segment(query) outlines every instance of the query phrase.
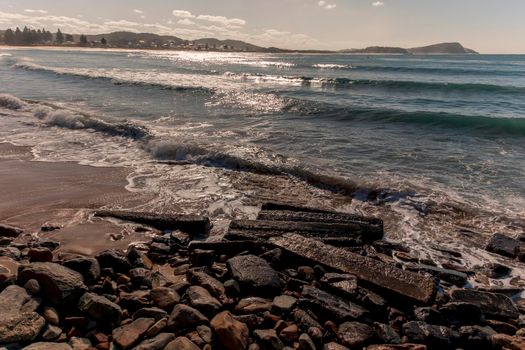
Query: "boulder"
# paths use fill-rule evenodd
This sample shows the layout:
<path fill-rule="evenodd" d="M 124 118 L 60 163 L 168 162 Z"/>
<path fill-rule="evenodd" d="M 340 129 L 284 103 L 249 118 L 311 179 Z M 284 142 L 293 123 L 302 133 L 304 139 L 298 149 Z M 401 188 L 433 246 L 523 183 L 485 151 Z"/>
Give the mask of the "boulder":
<path fill-rule="evenodd" d="M 302 298 L 300 300 L 300 304 L 312 309 L 317 312 L 328 314 L 340 321 L 359 320 L 365 318 L 369 313 L 367 310 L 360 306 L 337 296 L 333 295 L 311 286 L 303 286 Z"/>
<path fill-rule="evenodd" d="M 23 233 L 22 229 L 17 227 L 5 224 L 0 223 L 0 236 L 7 237 L 17 238 L 19 235 Z"/>
<path fill-rule="evenodd" d="M 237 256 L 228 260 L 227 263 L 228 268 L 233 278 L 238 281 L 243 292 L 252 293 L 259 295 L 275 295 L 279 293 L 282 287 L 281 281 L 275 270 L 274 271 L 267 261 L 259 257 L 252 255 L 244 255 L 242 256 Z"/>
<path fill-rule="evenodd" d="M 290 312 L 297 302 L 297 300 L 295 297 L 287 295 L 281 295 L 275 297 L 272 304 L 272 312 L 276 314 L 282 314 Z"/>
<path fill-rule="evenodd" d="M 98 254 L 96 258 L 100 265 L 101 269 L 108 268 L 112 268 L 115 272 L 126 273 L 131 269 L 131 265 L 127 259 L 125 252 L 119 249 L 109 249 L 111 250 L 106 250 Z"/>
<path fill-rule="evenodd" d="M 478 306 L 470 303 L 460 302 L 452 302 L 445 305 L 439 309 L 440 312 L 447 324 L 460 325 L 472 325 L 481 324 L 484 320 L 483 314 Z"/>
<path fill-rule="evenodd" d="M 500 349 L 517 350 L 521 350 L 525 349 L 525 339 L 523 338 L 511 336 L 504 334 L 495 334 L 491 336 L 492 343 L 495 348 Z"/>
<path fill-rule="evenodd" d="M 0 317 L 0 343 L 29 342 L 33 341 L 40 333 L 45 324 L 45 319 L 35 312 L 20 312 L 18 313 L 3 313 Z"/>
<path fill-rule="evenodd" d="M 116 344 L 122 349 L 124 350 L 128 349 L 140 339 L 155 322 L 155 320 L 150 318 L 139 318 L 130 323 L 114 329 L 112 333 L 113 341 Z"/>
<path fill-rule="evenodd" d="M 0 257 L 0 291 L 6 286 L 15 283 L 18 277 L 18 273 L 19 263 L 12 259 L 7 257 Z"/>
<path fill-rule="evenodd" d="M 189 299 L 191 305 L 197 309 L 207 314 L 212 314 L 217 312 L 223 305 L 216 299 L 205 289 L 199 286 L 192 286 L 188 288 L 186 294 Z"/>
<path fill-rule="evenodd" d="M 434 349 L 441 349 L 451 347 L 454 342 L 458 340 L 460 336 L 458 332 L 454 331 L 449 328 L 444 326 L 430 325 L 420 321 L 411 321 L 403 324 L 403 332 L 410 341 L 424 344 Z"/>
<path fill-rule="evenodd" d="M 69 306 L 76 304 L 78 300 L 87 289 L 84 283 L 82 275 L 77 272 L 58 264 L 49 262 L 41 263 L 32 263 L 25 267 L 19 272 L 18 283 L 22 285 L 32 279 L 37 280 L 41 287 L 42 293 L 46 299 L 54 305 Z"/>
<path fill-rule="evenodd" d="M 316 347 L 314 343 L 308 334 L 304 333 L 299 337 L 298 343 L 299 341 L 299 350 L 316 350 Z"/>
<path fill-rule="evenodd" d="M 204 288 L 215 297 L 219 298 L 225 295 L 225 287 L 221 282 L 207 274 L 202 271 L 196 270 L 190 270 L 188 274 L 188 278 L 191 283 L 198 285 Z"/>
<path fill-rule="evenodd" d="M 71 337 L 69 340 L 68 344 L 74 349 L 72 350 L 90 350 L 92 349 L 92 345 L 90 340 L 86 338 L 75 337 Z"/>
<path fill-rule="evenodd" d="M 63 265 L 79 273 L 83 276 L 86 283 L 90 284 L 95 284 L 101 276 L 101 270 L 100 265 L 96 259 L 90 258 L 79 257 L 64 261 Z"/>
<path fill-rule="evenodd" d="M 468 349 L 492 349 L 491 336 L 497 333 L 491 328 L 486 326 L 484 327 L 478 326 L 464 326 L 459 329 L 461 339 L 459 344 Z"/>
<path fill-rule="evenodd" d="M 79 299 L 78 307 L 80 311 L 86 314 L 94 320 L 101 323 L 101 324 L 114 326 L 120 324 L 120 320 L 122 315 L 122 310 L 119 305 L 112 302 L 106 298 L 92 293 L 86 293 Z"/>
<path fill-rule="evenodd" d="M 132 349 L 134 350 L 164 350 L 165 348 L 175 337 L 172 333 L 161 333 L 153 338 L 147 339 L 142 342 L 137 346 Z"/>
<path fill-rule="evenodd" d="M 515 305 L 510 298 L 502 294 L 492 293 L 469 289 L 456 289 L 451 292 L 451 298 L 455 301 L 464 302 L 473 304 L 479 307 L 486 316 L 503 319 L 515 319 L 519 317 L 519 313 Z"/>
<path fill-rule="evenodd" d="M 183 304 L 179 304 L 174 307 L 172 312 L 168 321 L 168 326 L 172 329 L 187 329 L 195 327 L 199 325 L 206 324 L 209 322 L 208 318 L 199 311 L 189 306 Z"/>
<path fill-rule="evenodd" d="M 277 335 L 276 331 L 273 329 L 259 329 L 252 332 L 254 336 L 260 346 L 262 350 L 281 350 L 285 347 Z"/>
<path fill-rule="evenodd" d="M 242 314 L 247 314 L 260 313 L 268 311 L 272 308 L 272 300 L 265 299 L 258 297 L 249 297 L 243 299 L 239 301 L 235 308 L 235 311 Z"/>
<path fill-rule="evenodd" d="M 37 247 L 29 249 L 27 255 L 30 259 L 33 262 L 49 262 L 53 260 L 53 254 L 51 250 L 47 248 L 41 247 Z"/>
<path fill-rule="evenodd" d="M 338 327 L 337 332 L 337 336 L 343 345 L 347 346 L 351 348 L 361 348 L 369 343 L 375 335 L 375 333 L 373 329 L 367 325 L 362 323 L 356 322 L 345 322 Z"/>
<path fill-rule="evenodd" d="M 511 258 L 515 258 L 517 253 L 517 249 L 524 244 L 518 240 L 512 238 L 502 234 L 496 234 L 493 235 L 487 244 L 485 249 L 490 252 Z"/>
<path fill-rule="evenodd" d="M 23 350 L 74 350 L 66 343 L 61 343 L 43 342 L 39 342 L 27 346 L 22 349 Z"/>
<path fill-rule="evenodd" d="M 21 256 L 21 254 L 20 250 L 15 247 L 14 247 L 8 246 L 10 247 L 0 247 L 0 257 L 10 258 L 11 259 L 15 260 L 19 260 Z"/>
<path fill-rule="evenodd" d="M 246 324 L 236 320 L 229 311 L 225 311 L 220 313 L 213 318 L 211 322 L 211 327 L 216 335 L 219 342 L 226 350 L 243 350 L 247 348 L 249 337 L 249 330 Z"/>
<path fill-rule="evenodd" d="M 178 293 L 174 289 L 167 287 L 158 287 L 150 290 L 150 297 L 154 304 L 160 308 L 166 310 L 172 310 L 175 304 L 176 304 L 180 301 L 180 297 Z"/>
<path fill-rule="evenodd" d="M 158 308 L 150 307 L 148 308 L 142 308 L 138 310 L 133 314 L 133 318 L 134 320 L 140 318 L 151 318 L 156 320 L 154 321 L 158 321 L 164 318 L 168 318 L 168 313 L 164 310 Z"/>
<path fill-rule="evenodd" d="M 200 348 L 187 338 L 185 337 L 178 337 L 167 345 L 164 350 L 200 350 Z"/>

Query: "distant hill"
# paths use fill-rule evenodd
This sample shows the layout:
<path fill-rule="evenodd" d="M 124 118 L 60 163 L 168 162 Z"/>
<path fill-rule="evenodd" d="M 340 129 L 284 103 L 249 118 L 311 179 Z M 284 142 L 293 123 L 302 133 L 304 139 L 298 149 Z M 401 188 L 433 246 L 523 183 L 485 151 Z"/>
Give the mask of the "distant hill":
<path fill-rule="evenodd" d="M 108 44 L 116 46 L 127 46 L 130 44 L 134 45 L 140 43 L 141 41 L 146 42 L 158 42 L 156 43 L 172 42 L 176 44 L 180 44 L 185 43 L 183 39 L 173 36 L 163 36 L 155 34 L 145 33 L 136 33 L 124 31 L 119 32 L 114 32 L 105 34 L 93 35 L 87 35 L 88 41 L 101 41 L 103 37 L 107 40 Z"/>
<path fill-rule="evenodd" d="M 345 53 L 368 54 L 479 54 L 475 51 L 464 47 L 461 44 L 456 42 L 457 43 L 443 43 L 426 46 L 422 47 L 414 48 L 407 49 L 398 47 L 384 47 L 376 46 L 368 47 L 364 49 L 352 49 L 339 51 Z"/>
<path fill-rule="evenodd" d="M 436 44 L 428 46 L 421 47 L 408 49 L 409 52 L 415 54 L 477 54 L 477 52 L 473 50 L 465 48 L 461 44 L 457 42 L 451 43 L 444 43 Z"/>

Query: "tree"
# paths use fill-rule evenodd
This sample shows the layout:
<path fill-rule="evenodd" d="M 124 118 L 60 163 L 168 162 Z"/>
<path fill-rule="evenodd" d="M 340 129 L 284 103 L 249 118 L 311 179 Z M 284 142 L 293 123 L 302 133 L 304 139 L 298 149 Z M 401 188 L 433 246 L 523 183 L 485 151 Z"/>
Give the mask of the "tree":
<path fill-rule="evenodd" d="M 58 29 L 56 35 L 55 40 L 58 44 L 62 44 L 64 41 L 64 36 L 60 30 L 61 29 Z"/>
<path fill-rule="evenodd" d="M 83 34 L 80 37 L 79 42 L 81 46 L 86 46 L 88 43 L 87 37 Z"/>
<path fill-rule="evenodd" d="M 104 38 L 101 39 L 101 44 L 104 46 L 108 45 L 107 44 L 107 40 Z"/>
<path fill-rule="evenodd" d="M 10 45 L 14 45 L 15 43 L 15 34 L 12 29 L 8 28 L 4 34 L 4 40 L 5 44 Z"/>
<path fill-rule="evenodd" d="M 17 45 L 22 45 L 23 41 L 22 35 L 22 31 L 17 27 L 14 34 L 14 44 Z"/>
<path fill-rule="evenodd" d="M 73 35 L 70 34 L 66 34 L 65 37 L 65 41 L 68 42 L 74 42 L 74 38 Z"/>

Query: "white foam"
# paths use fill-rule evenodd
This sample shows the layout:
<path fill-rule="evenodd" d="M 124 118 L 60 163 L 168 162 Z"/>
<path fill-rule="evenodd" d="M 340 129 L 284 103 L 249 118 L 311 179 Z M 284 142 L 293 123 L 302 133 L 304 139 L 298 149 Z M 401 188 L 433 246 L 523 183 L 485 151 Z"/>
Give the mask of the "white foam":
<path fill-rule="evenodd" d="M 3 107 L 12 110 L 16 110 L 24 108 L 27 104 L 27 103 L 16 97 L 8 94 L 0 94 L 0 107 Z"/>

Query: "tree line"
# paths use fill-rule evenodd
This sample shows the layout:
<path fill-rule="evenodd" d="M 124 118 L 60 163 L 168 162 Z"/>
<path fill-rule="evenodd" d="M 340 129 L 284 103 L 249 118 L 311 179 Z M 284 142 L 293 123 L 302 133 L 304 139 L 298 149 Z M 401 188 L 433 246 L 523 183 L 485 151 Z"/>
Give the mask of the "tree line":
<path fill-rule="evenodd" d="M 18 26 L 15 30 L 7 29 L 4 34 L 4 42 L 8 45 L 21 45 L 19 46 L 30 45 L 47 44 L 51 43 L 56 44 L 71 43 L 76 42 L 72 34 L 63 34 L 59 28 L 55 34 L 54 34 L 44 28 L 36 30 L 25 27 L 21 31 Z M 78 43 L 83 46 L 88 44 L 87 36 L 81 35 Z"/>

